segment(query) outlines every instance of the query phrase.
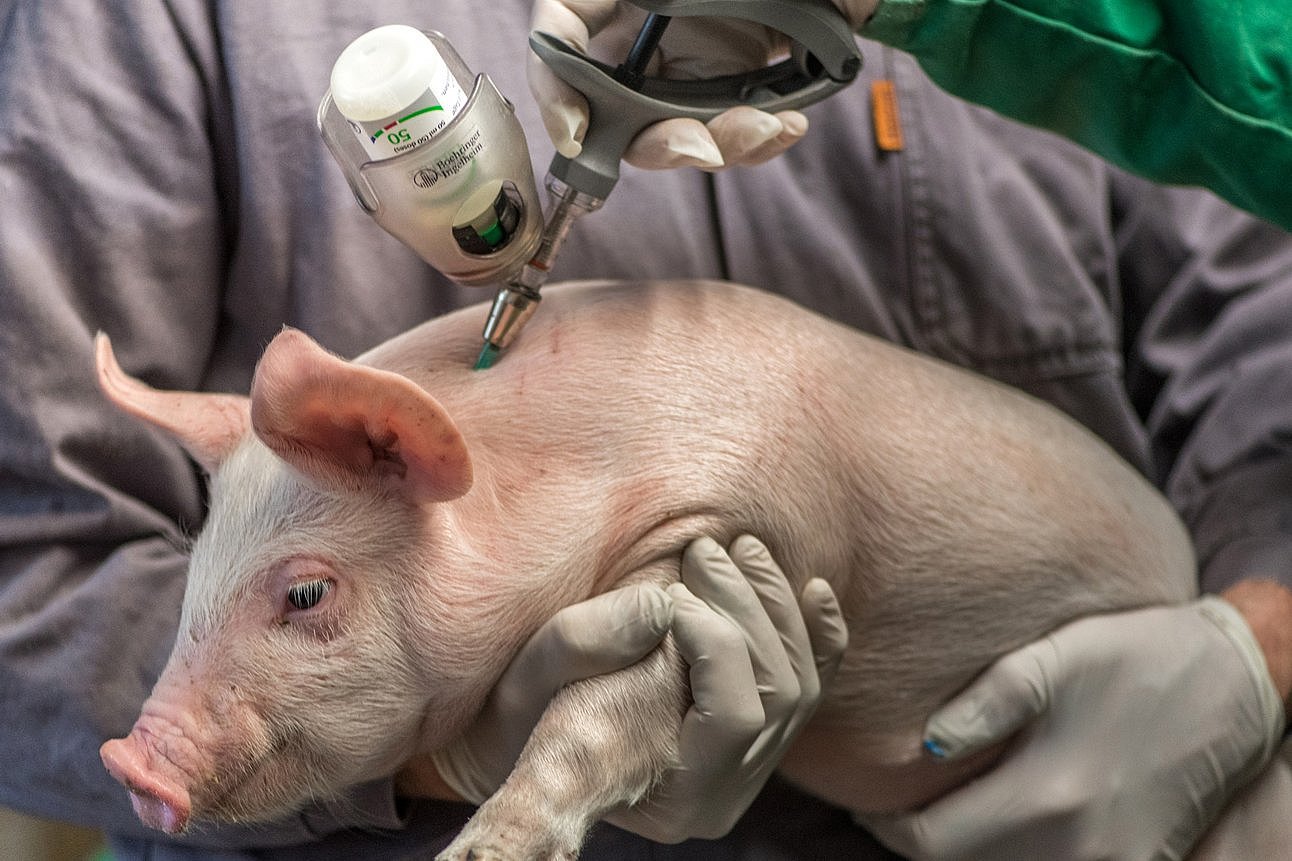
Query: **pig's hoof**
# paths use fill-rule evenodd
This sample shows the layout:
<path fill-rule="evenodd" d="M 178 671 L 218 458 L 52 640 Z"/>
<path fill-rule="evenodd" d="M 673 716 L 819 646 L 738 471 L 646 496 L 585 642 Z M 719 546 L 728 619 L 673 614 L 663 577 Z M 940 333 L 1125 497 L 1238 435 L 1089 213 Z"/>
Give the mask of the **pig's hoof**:
<path fill-rule="evenodd" d="M 522 849 L 491 844 L 460 846 L 456 842 L 436 857 L 435 861 L 576 861 L 578 855 L 577 851 L 543 849 L 545 850 Z"/>
<path fill-rule="evenodd" d="M 451 846 L 445 852 L 436 857 L 436 861 L 512 861 L 512 855 L 492 847 L 480 847 L 480 846 L 461 848 Z"/>
<path fill-rule="evenodd" d="M 456 842 L 436 857 L 436 861 L 511 861 L 513 856 L 497 847 L 476 845 L 472 846 L 458 846 Z"/>
<path fill-rule="evenodd" d="M 536 815 L 534 804 L 517 814 L 514 805 L 503 804 L 497 795 L 485 802 L 448 847 L 437 857 L 435 861 L 577 861 L 585 828 L 578 828 L 574 822 L 561 822 L 562 817 Z"/>

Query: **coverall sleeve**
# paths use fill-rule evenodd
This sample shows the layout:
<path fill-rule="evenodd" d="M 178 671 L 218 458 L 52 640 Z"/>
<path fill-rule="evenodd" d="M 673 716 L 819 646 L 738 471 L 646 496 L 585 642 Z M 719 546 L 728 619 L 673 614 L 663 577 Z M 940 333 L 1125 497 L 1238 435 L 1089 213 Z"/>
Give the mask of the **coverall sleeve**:
<path fill-rule="evenodd" d="M 1024 122 L 1059 132 L 1121 167 L 1161 183 L 1201 186 L 1287 229 L 1292 229 L 1292 197 L 1286 190 L 1292 166 L 1292 17 L 1285 3 L 1260 0 L 883 0 L 861 34 L 913 54 L 933 80 L 950 92 Z"/>
<path fill-rule="evenodd" d="M 1114 195 L 1129 327 L 1127 377 L 1129 391 L 1150 432 L 1159 481 L 1187 523 L 1197 548 L 1203 591 L 1216 593 L 1243 579 L 1272 579 L 1292 589 L 1292 239 L 1284 231 L 1235 210 L 1207 193 L 1129 182 Z"/>
<path fill-rule="evenodd" d="M 203 479 L 176 445 L 117 412 L 96 390 L 90 340 L 98 328 L 111 334 L 124 367 L 160 387 L 197 388 L 220 321 L 221 286 L 236 195 L 235 142 L 220 130 L 222 70 L 206 4 L 94 4 L 15 0 L 0 3 L 0 357 L 0 804 L 122 835 L 145 835 L 123 788 L 108 776 L 97 754 L 103 740 L 127 733 L 171 649 L 183 590 L 186 534 L 199 528 L 204 512 Z M 332 808 L 319 808 L 277 826 L 204 830 L 192 839 L 206 845 L 292 844 L 339 828 L 399 826 L 388 781 L 360 788 Z"/>

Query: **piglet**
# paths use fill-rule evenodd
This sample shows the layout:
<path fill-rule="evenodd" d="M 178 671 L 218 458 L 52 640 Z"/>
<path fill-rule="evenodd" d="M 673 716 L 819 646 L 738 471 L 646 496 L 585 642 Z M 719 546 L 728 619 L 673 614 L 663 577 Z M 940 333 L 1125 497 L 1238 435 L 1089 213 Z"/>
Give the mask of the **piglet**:
<path fill-rule="evenodd" d="M 822 575 L 841 600 L 852 641 L 831 691 L 782 766 L 805 789 L 858 811 L 889 812 L 924 804 L 991 764 L 993 751 L 953 767 L 934 767 L 919 746 L 926 716 L 998 656 L 1082 614 L 1187 599 L 1195 586 L 1188 537 L 1164 500 L 1097 438 L 1054 409 L 1005 386 L 848 329 L 773 295 L 721 282 L 652 282 L 553 286 L 518 344 L 490 371 L 469 370 L 479 344 L 480 307 L 433 320 L 346 362 L 290 328 L 273 339 L 257 368 L 250 397 L 155 391 L 121 372 L 104 337 L 96 345 L 101 388 L 117 406 L 173 434 L 211 475 L 210 517 L 194 545 L 176 644 L 130 735 L 103 745 L 104 764 L 127 788 L 144 823 L 174 834 L 196 819 L 235 821 L 271 818 L 361 781 L 391 774 L 408 758 L 447 746 L 464 731 L 522 642 L 560 607 L 629 583 L 676 581 L 683 547 L 698 536 L 760 535 L 796 584 Z M 670 640 L 627 670 L 567 687 L 551 703 L 505 786 L 481 806 L 443 859 L 574 859 L 589 826 L 609 810 L 641 800 L 672 759 L 688 697 L 685 667 Z"/>

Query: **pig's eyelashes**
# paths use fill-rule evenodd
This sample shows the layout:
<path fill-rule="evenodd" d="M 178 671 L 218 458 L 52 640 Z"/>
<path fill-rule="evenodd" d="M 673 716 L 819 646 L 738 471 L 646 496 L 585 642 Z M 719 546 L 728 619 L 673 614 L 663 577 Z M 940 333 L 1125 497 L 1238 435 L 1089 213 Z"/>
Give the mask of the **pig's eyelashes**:
<path fill-rule="evenodd" d="M 287 601 L 294 608 L 301 611 L 310 609 L 317 605 L 328 593 L 332 586 L 332 581 L 327 579 L 317 579 L 294 583 L 287 588 Z"/>

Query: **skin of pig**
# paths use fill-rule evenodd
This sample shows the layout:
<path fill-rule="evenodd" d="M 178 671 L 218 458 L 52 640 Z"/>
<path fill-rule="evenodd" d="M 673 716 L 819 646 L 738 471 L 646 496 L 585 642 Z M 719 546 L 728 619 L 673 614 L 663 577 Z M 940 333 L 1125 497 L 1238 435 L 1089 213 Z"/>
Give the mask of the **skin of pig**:
<path fill-rule="evenodd" d="M 1166 503 L 1104 444 L 1047 405 L 983 378 L 849 330 L 769 294 L 722 283 L 567 284 L 547 289 L 540 311 L 496 368 L 471 372 L 483 311 L 477 307 L 431 321 L 346 364 L 289 329 L 275 340 L 258 369 L 250 404 L 227 396 L 151 393 L 101 370 L 104 388 L 118 404 L 176 434 L 213 474 L 210 516 L 195 544 L 175 651 L 128 740 L 105 744 L 104 762 L 130 789 L 145 822 L 177 831 L 190 819 L 262 820 L 395 770 L 409 757 L 447 745 L 463 731 L 522 642 L 557 609 L 630 581 L 675 581 L 684 544 L 705 533 L 724 544 L 742 532 L 759 535 L 796 585 L 822 575 L 840 597 L 850 633 L 849 651 L 817 714 L 782 764 L 782 772 L 811 792 L 858 811 L 904 810 L 926 803 L 991 764 L 994 750 L 956 765 L 934 764 L 919 748 L 926 716 L 997 657 L 1080 615 L 1187 599 L 1196 581 L 1188 538 Z M 640 799 L 671 761 L 688 697 L 685 668 L 668 640 L 654 655 L 619 673 L 568 686 L 553 700 L 506 783 L 478 812 L 442 858 L 572 859 L 590 825 L 609 809 Z M 290 586 L 313 580 L 330 584 L 319 605 L 300 611 L 286 599 Z"/>

